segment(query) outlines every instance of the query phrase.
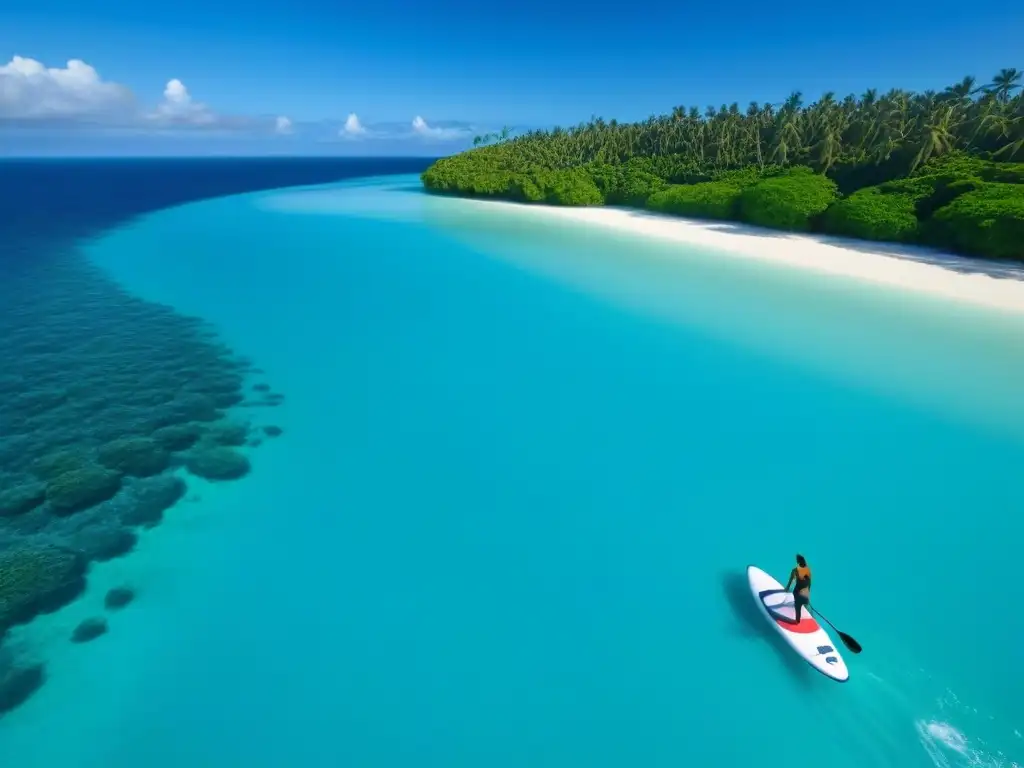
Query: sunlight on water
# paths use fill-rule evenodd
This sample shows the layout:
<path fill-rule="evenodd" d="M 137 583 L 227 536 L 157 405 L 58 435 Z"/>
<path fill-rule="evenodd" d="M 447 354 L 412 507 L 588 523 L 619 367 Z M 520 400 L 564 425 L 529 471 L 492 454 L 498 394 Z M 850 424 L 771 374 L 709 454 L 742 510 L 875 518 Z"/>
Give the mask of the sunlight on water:
<path fill-rule="evenodd" d="M 814 371 L 900 396 L 910 404 L 953 415 L 1024 440 L 1024 403 L 1019 386 L 1024 377 L 1024 319 L 920 295 L 748 260 L 609 231 L 591 232 L 581 224 L 534 218 L 527 207 L 496 206 L 492 211 L 475 203 L 427 195 L 412 186 L 377 181 L 355 188 L 350 185 L 275 193 L 257 199 L 260 207 L 297 213 L 372 217 L 398 221 L 422 219 L 429 225 L 483 253 L 594 294 L 634 311 L 702 330 L 726 342 L 783 357 Z"/>

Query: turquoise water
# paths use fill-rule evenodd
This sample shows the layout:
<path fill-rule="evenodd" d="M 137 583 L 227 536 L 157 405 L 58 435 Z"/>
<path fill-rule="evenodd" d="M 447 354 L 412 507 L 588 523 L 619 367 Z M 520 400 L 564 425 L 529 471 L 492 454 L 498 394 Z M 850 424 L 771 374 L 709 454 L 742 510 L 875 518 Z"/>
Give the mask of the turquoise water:
<path fill-rule="evenodd" d="M 218 199 L 152 214 L 91 244 L 89 255 L 132 291 L 209 319 L 288 396 L 272 416 L 286 434 L 253 456 L 254 475 L 235 485 L 204 491 L 189 528 L 125 561 L 141 573 L 140 598 L 103 640 L 68 652 L 47 687 L 0 725 L 5 757 L 20 766 L 466 766 L 791 766 L 795 753 L 822 766 L 1010 766 L 1024 762 L 1021 617 L 1014 565 L 1023 529 L 1024 415 L 1016 395 L 1024 375 L 1024 321 L 697 252 L 679 260 L 679 248 L 544 223 L 526 214 L 419 196 L 400 178 Z M 781 647 L 743 589 L 744 565 L 755 562 L 784 580 L 797 550 L 812 562 L 817 607 L 865 646 L 844 686 L 826 680 Z"/>

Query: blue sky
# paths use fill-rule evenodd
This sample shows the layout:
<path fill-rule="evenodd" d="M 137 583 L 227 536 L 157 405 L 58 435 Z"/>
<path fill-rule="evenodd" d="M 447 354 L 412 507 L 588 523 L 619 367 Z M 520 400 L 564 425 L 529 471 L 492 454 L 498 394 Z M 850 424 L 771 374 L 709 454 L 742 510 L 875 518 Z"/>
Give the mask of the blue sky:
<path fill-rule="evenodd" d="M 280 1 L 276 0 L 178 0 L 174 3 L 119 0 L 51 0 L 45 4 L 9 3 L 0 12 L 0 154 L 277 154 L 445 154 L 465 148 L 475 133 L 509 126 L 536 127 L 575 123 L 595 115 L 629 121 L 684 105 L 780 100 L 797 88 L 809 102 L 828 89 L 843 95 L 870 87 L 940 88 L 970 73 L 985 81 L 1001 67 L 1024 67 L 1024 4 L 862 2 L 855 5 L 831 3 L 774 7 L 746 0 L 725 4 L 654 0 L 643 3 L 520 0 L 506 4 L 445 0 Z M 69 59 L 85 62 L 65 74 Z"/>

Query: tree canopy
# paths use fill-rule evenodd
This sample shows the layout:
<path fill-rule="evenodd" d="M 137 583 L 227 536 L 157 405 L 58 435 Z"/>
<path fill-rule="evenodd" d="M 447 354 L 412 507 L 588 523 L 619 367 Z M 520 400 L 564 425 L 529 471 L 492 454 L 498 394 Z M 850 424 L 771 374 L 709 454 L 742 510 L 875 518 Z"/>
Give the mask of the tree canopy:
<path fill-rule="evenodd" d="M 983 86 L 970 76 L 940 91 L 912 92 L 896 89 L 880 95 L 875 89 L 839 100 L 830 92 L 807 106 L 797 91 L 780 104 L 751 103 L 744 111 L 735 103 L 717 108 L 675 107 L 670 113 L 631 124 L 597 118 L 576 126 L 511 136 L 507 130 L 480 138 L 475 149 L 437 161 L 421 177 L 431 191 L 562 205 L 628 204 L 681 215 L 740 220 L 778 228 L 827 232 L 874 239 L 924 243 L 988 257 L 1024 259 L 1024 73 L 1004 68 Z"/>

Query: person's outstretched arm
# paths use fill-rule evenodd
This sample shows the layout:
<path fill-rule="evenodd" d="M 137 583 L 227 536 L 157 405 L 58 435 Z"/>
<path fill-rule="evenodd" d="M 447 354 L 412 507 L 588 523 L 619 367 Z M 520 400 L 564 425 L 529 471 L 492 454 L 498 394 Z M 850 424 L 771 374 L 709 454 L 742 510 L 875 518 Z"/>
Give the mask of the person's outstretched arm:
<path fill-rule="evenodd" d="M 796 568 L 792 569 L 786 586 L 785 591 L 789 592 L 797 577 L 797 573 Z"/>

